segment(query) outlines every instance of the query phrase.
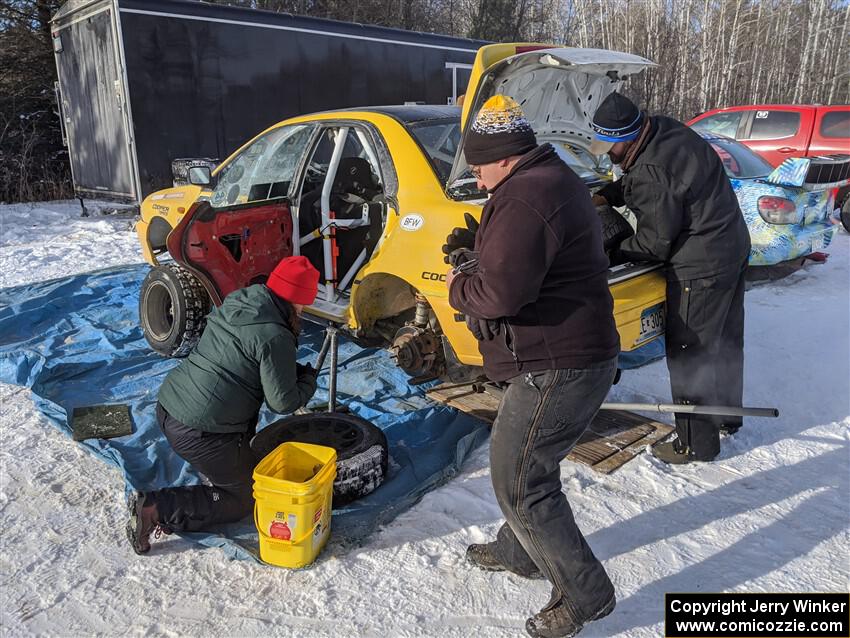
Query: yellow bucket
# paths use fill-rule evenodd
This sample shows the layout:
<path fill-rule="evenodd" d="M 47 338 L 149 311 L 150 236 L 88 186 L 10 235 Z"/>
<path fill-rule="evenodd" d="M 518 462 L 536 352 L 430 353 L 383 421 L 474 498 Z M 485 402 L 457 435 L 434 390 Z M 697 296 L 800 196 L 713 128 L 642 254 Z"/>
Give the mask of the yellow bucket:
<path fill-rule="evenodd" d="M 257 465 L 253 473 L 255 506 L 254 517 L 259 536 L 260 557 L 264 562 L 283 567 L 298 568 L 312 563 L 326 543 L 330 533 L 333 487 L 336 471 L 336 452 L 333 448 L 305 443 L 287 442 L 278 446 Z"/>

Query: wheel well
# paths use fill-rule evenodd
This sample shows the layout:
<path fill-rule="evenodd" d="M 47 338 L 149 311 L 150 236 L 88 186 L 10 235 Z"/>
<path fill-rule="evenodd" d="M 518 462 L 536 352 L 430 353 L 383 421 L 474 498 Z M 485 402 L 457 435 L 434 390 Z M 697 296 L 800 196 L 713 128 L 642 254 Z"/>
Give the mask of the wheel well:
<path fill-rule="evenodd" d="M 835 205 L 840 207 L 849 196 L 850 198 L 850 185 L 844 186 L 838 189 L 836 196 Z"/>
<path fill-rule="evenodd" d="M 403 279 L 386 273 L 377 273 L 368 276 L 358 285 L 353 311 L 362 332 L 369 332 L 377 321 L 397 316 L 414 308 L 416 303 L 415 298 L 416 289 Z"/>
<path fill-rule="evenodd" d="M 166 252 L 166 240 L 172 229 L 169 223 L 161 217 L 158 216 L 153 218 L 149 224 L 148 231 L 148 241 L 152 251 L 156 253 Z"/>

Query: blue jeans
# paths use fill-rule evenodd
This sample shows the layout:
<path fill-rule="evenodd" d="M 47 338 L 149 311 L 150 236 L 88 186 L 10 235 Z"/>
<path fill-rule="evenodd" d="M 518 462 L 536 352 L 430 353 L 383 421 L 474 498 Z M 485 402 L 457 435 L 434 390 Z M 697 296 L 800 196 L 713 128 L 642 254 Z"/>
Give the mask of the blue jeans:
<path fill-rule="evenodd" d="M 594 555 L 577 526 L 566 496 L 562 491 L 560 464 L 590 424 L 611 387 L 616 370 L 616 358 L 581 369 L 562 369 L 527 373 L 510 379 L 493 427 L 490 452 L 491 476 L 495 494 L 506 521 L 497 537 L 495 551 L 505 566 L 516 571 L 528 571 L 533 562 L 553 585 L 556 600 L 561 597 L 579 619 L 590 618 L 613 598 L 614 588 L 604 568 Z"/>

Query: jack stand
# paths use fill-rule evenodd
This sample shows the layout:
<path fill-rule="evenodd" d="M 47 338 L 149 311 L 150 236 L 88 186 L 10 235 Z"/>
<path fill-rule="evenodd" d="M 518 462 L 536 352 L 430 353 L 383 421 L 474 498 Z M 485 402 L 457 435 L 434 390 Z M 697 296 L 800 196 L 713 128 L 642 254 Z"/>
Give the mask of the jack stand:
<path fill-rule="evenodd" d="M 326 334 L 316 362 L 317 375 L 321 370 L 329 350 L 330 352 L 329 375 L 328 396 L 328 413 L 337 411 L 336 404 L 336 382 L 338 359 L 338 327 L 329 324 L 326 329 Z"/>

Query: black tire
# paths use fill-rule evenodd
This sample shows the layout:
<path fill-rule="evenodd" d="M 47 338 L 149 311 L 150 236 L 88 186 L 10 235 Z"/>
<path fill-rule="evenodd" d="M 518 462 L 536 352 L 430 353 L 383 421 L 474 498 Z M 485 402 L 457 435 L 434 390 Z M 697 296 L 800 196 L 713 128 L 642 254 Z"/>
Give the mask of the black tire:
<path fill-rule="evenodd" d="M 139 315 L 143 333 L 150 346 L 161 355 L 168 357 L 186 357 L 197 343 L 204 329 L 211 302 L 208 294 L 196 277 L 187 270 L 175 264 L 168 264 L 154 267 L 148 274 L 142 284 L 139 299 Z"/>
<path fill-rule="evenodd" d="M 384 482 L 388 467 L 388 446 L 384 432 L 364 419 L 354 415 L 333 412 L 290 416 L 270 424 L 258 432 L 251 441 L 251 447 L 258 459 L 263 458 L 282 443 L 290 441 L 323 445 L 334 448 L 337 452 L 337 474 L 334 484 L 333 507 L 341 507 L 372 492 Z"/>
<path fill-rule="evenodd" d="M 612 207 L 607 205 L 600 205 L 596 207 L 602 223 L 603 237 L 603 244 L 606 252 L 611 249 L 617 247 L 621 242 L 634 234 L 634 231 L 626 219 Z"/>
<path fill-rule="evenodd" d="M 850 192 L 845 197 L 842 203 L 840 210 L 840 220 L 846 232 L 850 233 Z"/>

